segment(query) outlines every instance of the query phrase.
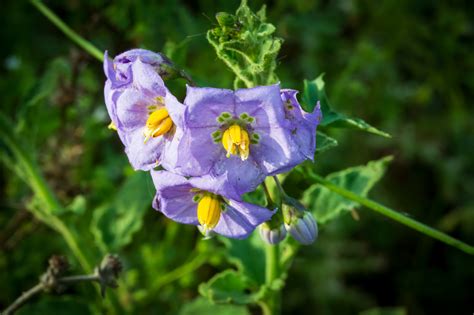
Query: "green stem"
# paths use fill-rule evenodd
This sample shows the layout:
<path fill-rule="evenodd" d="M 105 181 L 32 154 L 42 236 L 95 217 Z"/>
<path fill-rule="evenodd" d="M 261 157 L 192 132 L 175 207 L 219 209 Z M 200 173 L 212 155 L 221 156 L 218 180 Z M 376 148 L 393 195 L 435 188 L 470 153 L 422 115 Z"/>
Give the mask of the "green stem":
<path fill-rule="evenodd" d="M 474 247 L 450 236 L 442 232 L 406 216 L 396 211 L 385 206 L 340 187 L 312 172 L 308 172 L 308 176 L 328 189 L 346 198 L 354 201 L 366 207 L 392 219 L 415 230 L 463 251 L 474 256 Z"/>
<path fill-rule="evenodd" d="M 265 270 L 266 274 L 266 284 L 269 290 L 265 299 L 262 309 L 265 315 L 277 315 L 281 313 L 280 306 L 280 290 L 276 290 L 272 289 L 274 281 L 278 279 L 281 272 L 280 269 L 279 259 L 280 255 L 279 244 L 273 245 L 267 243 L 265 248 L 266 262 L 266 266 Z"/>
<path fill-rule="evenodd" d="M 264 314 L 267 315 L 275 315 L 280 314 L 280 290 L 272 290 L 273 282 L 279 278 L 281 273 L 280 266 L 280 257 L 279 244 L 274 245 L 265 243 L 265 274 L 266 284 L 269 290 L 263 301 L 261 301 L 260 305 Z M 274 203 L 272 199 L 271 194 L 264 180 L 262 184 L 265 194 L 267 201 L 267 206 L 269 205 L 274 206 Z"/>
<path fill-rule="evenodd" d="M 31 0 L 31 3 L 48 19 L 55 25 L 68 37 L 78 45 L 85 50 L 91 55 L 97 59 L 101 62 L 103 61 L 103 52 L 101 51 L 91 43 L 83 38 L 68 26 L 53 12 L 39 0 Z"/>

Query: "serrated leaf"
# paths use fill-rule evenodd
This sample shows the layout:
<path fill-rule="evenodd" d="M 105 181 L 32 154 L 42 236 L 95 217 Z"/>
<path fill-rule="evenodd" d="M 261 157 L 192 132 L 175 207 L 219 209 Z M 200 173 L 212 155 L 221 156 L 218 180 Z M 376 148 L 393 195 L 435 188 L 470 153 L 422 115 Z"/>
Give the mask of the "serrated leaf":
<path fill-rule="evenodd" d="M 338 145 L 338 141 L 337 140 L 333 138 L 328 136 L 322 132 L 321 131 L 317 131 L 316 136 L 316 154 L 318 154 L 326 151 Z"/>
<path fill-rule="evenodd" d="M 98 242 L 105 251 L 116 251 L 128 244 L 131 240 L 134 233 L 139 230 L 142 225 L 144 215 L 146 210 L 150 209 L 153 193 L 146 188 L 151 186 L 149 173 L 143 172 L 136 172 L 129 177 L 118 191 L 112 204 L 107 204 L 100 207 L 94 211 L 93 218 L 91 224 L 91 231 L 97 237 Z"/>
<path fill-rule="evenodd" d="M 393 158 L 390 155 L 379 160 L 370 162 L 366 165 L 349 168 L 338 172 L 333 173 L 327 176 L 326 179 L 343 188 L 365 197 L 373 186 L 381 179 L 385 172 L 388 165 Z M 304 193 L 302 201 L 312 212 L 319 223 L 324 223 L 336 217 L 342 213 L 350 211 L 360 205 L 356 202 L 349 200 L 337 194 L 318 184 L 310 186 Z"/>
<path fill-rule="evenodd" d="M 229 269 L 218 274 L 206 283 L 202 283 L 199 287 L 199 293 L 214 303 L 223 303 L 246 304 L 255 303 L 263 296 L 264 292 L 263 287 L 255 288 L 259 290 L 251 290 L 252 286 L 246 277 L 234 270 Z"/>
<path fill-rule="evenodd" d="M 304 80 L 303 104 L 302 105 L 307 112 L 312 112 L 318 100 L 320 101 L 323 118 L 320 125 L 323 126 L 341 128 L 348 128 L 360 130 L 386 137 L 392 137 L 387 133 L 382 131 L 370 125 L 360 118 L 353 118 L 337 112 L 333 110 L 325 91 L 324 73 L 312 81 Z"/>
<path fill-rule="evenodd" d="M 251 281 L 257 284 L 263 284 L 265 281 L 265 250 L 263 242 L 259 239 L 258 233 L 254 232 L 246 239 L 240 240 L 225 238 L 220 238 L 227 248 L 227 254 L 226 256 L 230 263 L 234 264 L 242 274 L 246 276 Z"/>
<path fill-rule="evenodd" d="M 276 66 L 276 58 L 281 47 L 282 39 L 274 36 L 275 28 L 272 24 L 266 22 L 265 5 L 255 14 L 247 5 L 246 1 L 242 1 L 234 16 L 228 13 L 222 12 L 216 15 L 218 26 L 212 29 L 207 32 L 207 38 L 210 44 L 215 48 L 217 56 L 236 74 L 235 87 L 241 87 L 242 84 L 247 87 L 251 87 L 255 85 L 266 85 L 278 82 L 278 79 L 274 73 Z"/>
<path fill-rule="evenodd" d="M 406 310 L 402 307 L 386 307 L 382 308 L 375 308 L 363 311 L 358 314 L 360 315 L 407 315 Z"/>
<path fill-rule="evenodd" d="M 246 307 L 242 305 L 232 305 L 228 304 L 226 305 L 222 305 L 214 304 L 207 299 L 203 298 L 198 298 L 190 303 L 184 305 L 181 309 L 178 314 L 181 315 L 197 315 L 208 314 L 231 315 L 248 315 L 250 314 Z"/>

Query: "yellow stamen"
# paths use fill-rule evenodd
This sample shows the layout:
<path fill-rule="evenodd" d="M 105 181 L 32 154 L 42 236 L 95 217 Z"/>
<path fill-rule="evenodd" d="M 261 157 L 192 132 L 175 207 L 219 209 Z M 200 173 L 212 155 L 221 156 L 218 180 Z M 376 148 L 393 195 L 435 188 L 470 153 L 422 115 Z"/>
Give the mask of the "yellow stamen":
<path fill-rule="evenodd" d="M 168 112 L 166 108 L 160 108 L 150 114 L 146 123 L 146 128 L 144 133 L 145 137 L 145 142 L 151 137 L 157 137 L 162 135 L 168 132 L 173 126 L 173 122 L 169 116 Z"/>
<path fill-rule="evenodd" d="M 110 122 L 109 126 L 108 124 L 108 129 L 112 130 L 117 131 L 117 129 L 116 125 L 112 122 Z"/>
<path fill-rule="evenodd" d="M 205 193 L 201 199 L 198 203 L 197 210 L 197 214 L 198 220 L 201 226 L 205 229 L 212 229 L 216 226 L 219 221 L 221 213 L 221 200 L 219 196 L 209 193 Z"/>
<path fill-rule="evenodd" d="M 226 156 L 230 158 L 230 155 L 239 155 L 243 161 L 247 159 L 249 155 L 249 147 L 250 141 L 248 132 L 240 126 L 236 124 L 233 124 L 225 131 L 222 137 L 222 144 L 225 149 L 227 153 Z"/>

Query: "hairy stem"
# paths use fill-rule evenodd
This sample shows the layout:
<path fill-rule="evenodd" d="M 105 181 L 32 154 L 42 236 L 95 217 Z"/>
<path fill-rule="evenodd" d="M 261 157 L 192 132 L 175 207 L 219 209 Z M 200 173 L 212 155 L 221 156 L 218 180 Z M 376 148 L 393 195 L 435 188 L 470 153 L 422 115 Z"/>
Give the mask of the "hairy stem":
<path fill-rule="evenodd" d="M 442 232 L 406 216 L 396 211 L 376 202 L 356 194 L 350 191 L 340 187 L 316 174 L 311 171 L 309 171 L 307 175 L 313 180 L 330 190 L 346 198 L 354 201 L 366 207 L 392 219 L 417 231 L 461 250 L 469 254 L 474 255 L 474 247 L 450 236 Z"/>

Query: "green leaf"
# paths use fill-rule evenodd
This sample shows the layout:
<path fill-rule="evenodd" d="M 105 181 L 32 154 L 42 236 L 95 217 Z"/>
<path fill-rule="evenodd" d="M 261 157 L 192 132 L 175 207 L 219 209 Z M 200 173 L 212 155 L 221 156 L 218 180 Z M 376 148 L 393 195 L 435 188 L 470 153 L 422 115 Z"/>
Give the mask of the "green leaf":
<path fill-rule="evenodd" d="M 348 128 L 360 130 L 386 137 L 392 137 L 387 133 L 382 131 L 370 125 L 363 120 L 362 119 L 349 117 L 343 114 L 338 113 L 333 110 L 325 91 L 324 73 L 312 81 L 304 80 L 303 106 L 306 111 L 312 112 L 318 100 L 320 101 L 323 118 L 320 125 L 323 126 L 341 128 Z"/>
<path fill-rule="evenodd" d="M 263 242 L 259 239 L 258 233 L 254 232 L 247 239 L 241 240 L 225 238 L 220 238 L 227 248 L 227 256 L 228 261 L 236 266 L 240 272 L 250 280 L 257 284 L 263 284 L 265 281 L 265 250 Z"/>
<path fill-rule="evenodd" d="M 365 197 L 373 186 L 379 181 L 384 174 L 388 165 L 393 158 L 390 155 L 379 160 L 370 162 L 366 165 L 349 168 L 338 172 L 333 173 L 327 176 L 326 179 L 343 188 L 351 191 L 361 196 Z M 307 189 L 303 195 L 302 202 L 311 210 L 318 222 L 323 223 L 340 215 L 341 213 L 350 211 L 360 205 L 356 202 L 349 200 L 337 194 L 318 184 L 314 184 Z"/>
<path fill-rule="evenodd" d="M 242 86 L 251 87 L 257 85 L 267 85 L 278 82 L 278 78 L 274 73 L 276 66 L 276 60 L 283 39 L 272 36 L 276 28 L 271 24 L 266 22 L 265 5 L 255 14 L 247 5 L 247 1 L 243 0 L 235 15 L 223 12 L 217 13 L 216 18 L 219 25 L 207 32 L 207 38 L 209 42 L 215 49 L 218 57 L 235 73 L 236 77 L 234 84 L 236 88 Z"/>
<path fill-rule="evenodd" d="M 338 145 L 338 141 L 337 140 L 333 138 L 328 136 L 322 132 L 321 131 L 317 131 L 316 136 L 316 154 L 318 154 L 326 151 Z"/>
<path fill-rule="evenodd" d="M 402 307 L 385 307 L 383 308 L 374 308 L 360 312 L 359 315 L 407 315 L 406 310 Z"/>
<path fill-rule="evenodd" d="M 198 298 L 190 303 L 184 305 L 181 309 L 178 314 L 181 315 L 197 315 L 208 314 L 231 315 L 248 315 L 250 314 L 246 307 L 242 305 L 222 305 L 214 304 L 207 299 L 203 298 Z"/>
<path fill-rule="evenodd" d="M 262 287 L 258 290 L 254 290 L 254 294 L 250 291 L 251 285 L 247 278 L 234 270 L 229 269 L 218 274 L 206 283 L 202 283 L 199 287 L 199 293 L 214 303 L 227 303 L 244 304 L 255 303 L 264 295 L 264 288 Z"/>
<path fill-rule="evenodd" d="M 129 177 L 118 191 L 114 201 L 110 204 L 103 205 L 94 211 L 93 218 L 91 224 L 91 230 L 97 239 L 104 251 L 116 251 L 129 243 L 132 239 L 133 234 L 141 228 L 145 211 L 149 209 L 154 194 L 146 188 L 151 186 L 149 173 L 145 172 L 136 172 Z"/>

